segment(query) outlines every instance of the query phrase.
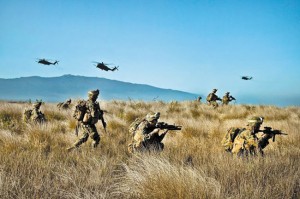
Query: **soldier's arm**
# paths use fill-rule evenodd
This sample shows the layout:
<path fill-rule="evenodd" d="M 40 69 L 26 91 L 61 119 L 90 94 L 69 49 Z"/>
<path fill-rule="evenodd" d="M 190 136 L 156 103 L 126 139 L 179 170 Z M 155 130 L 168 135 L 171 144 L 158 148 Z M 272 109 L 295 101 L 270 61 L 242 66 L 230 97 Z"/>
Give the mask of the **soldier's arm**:
<path fill-rule="evenodd" d="M 147 139 L 149 139 L 153 138 L 153 137 L 158 135 L 160 130 L 159 128 L 156 128 L 148 134 L 147 135 Z"/>
<path fill-rule="evenodd" d="M 263 134 L 261 138 L 259 138 L 258 143 L 259 148 L 264 149 L 269 143 L 269 141 L 267 141 L 273 137 L 273 134 Z"/>
<path fill-rule="evenodd" d="M 168 128 L 167 130 L 163 132 L 163 133 L 159 135 L 158 140 L 160 142 L 163 140 L 168 131 Z"/>

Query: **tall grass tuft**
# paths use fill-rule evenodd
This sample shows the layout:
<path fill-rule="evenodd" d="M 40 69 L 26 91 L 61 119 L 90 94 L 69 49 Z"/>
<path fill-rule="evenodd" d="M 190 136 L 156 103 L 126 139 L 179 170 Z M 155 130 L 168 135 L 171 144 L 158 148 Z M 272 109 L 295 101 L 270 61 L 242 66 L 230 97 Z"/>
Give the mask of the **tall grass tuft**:
<path fill-rule="evenodd" d="M 201 170 L 191 167 L 178 164 L 173 164 L 165 158 L 153 155 L 145 155 L 132 158 L 128 164 L 124 164 L 125 173 L 123 175 L 120 179 L 120 193 L 124 194 L 125 197 L 132 198 L 130 197 L 137 198 L 219 198 L 221 186 L 216 180 L 205 175 Z"/>

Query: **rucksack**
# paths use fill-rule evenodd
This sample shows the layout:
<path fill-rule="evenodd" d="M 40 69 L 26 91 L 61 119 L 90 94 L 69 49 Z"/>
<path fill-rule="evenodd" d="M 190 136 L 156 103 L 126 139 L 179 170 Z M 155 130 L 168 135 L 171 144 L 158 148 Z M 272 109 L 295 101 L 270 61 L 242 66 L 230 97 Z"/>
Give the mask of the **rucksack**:
<path fill-rule="evenodd" d="M 231 149 L 232 151 L 234 141 L 238 134 L 245 130 L 244 128 L 232 127 L 231 128 L 227 130 L 227 132 L 223 138 L 221 142 L 222 146 L 224 147 L 225 151 L 230 152 L 231 152 Z"/>
<path fill-rule="evenodd" d="M 136 118 L 134 122 L 131 123 L 129 127 L 129 131 L 130 135 L 134 136 L 135 134 L 135 132 L 140 124 L 144 121 L 146 120 L 143 118 Z"/>
<path fill-rule="evenodd" d="M 81 121 L 83 120 L 85 114 L 87 109 L 86 106 L 86 101 L 82 100 L 80 100 L 75 107 L 75 110 L 73 116 L 76 120 Z"/>
<path fill-rule="evenodd" d="M 209 102 L 211 101 L 211 96 L 213 95 L 209 94 L 206 98 L 206 101 Z"/>

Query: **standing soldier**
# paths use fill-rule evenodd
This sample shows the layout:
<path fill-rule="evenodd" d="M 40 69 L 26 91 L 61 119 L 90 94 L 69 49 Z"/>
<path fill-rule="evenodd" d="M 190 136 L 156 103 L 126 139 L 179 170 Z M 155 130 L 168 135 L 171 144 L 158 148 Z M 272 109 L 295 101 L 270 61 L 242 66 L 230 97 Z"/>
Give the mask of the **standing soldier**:
<path fill-rule="evenodd" d="M 219 107 L 218 106 L 217 100 L 221 101 L 221 99 L 216 95 L 217 89 L 213 89 L 211 93 L 207 96 L 206 100 L 207 100 L 208 105 L 211 105 L 215 108 Z"/>
<path fill-rule="evenodd" d="M 86 101 L 80 101 L 80 102 L 76 107 L 75 111 L 74 116 L 78 121 L 79 127 L 83 130 L 83 134 L 79 140 L 75 142 L 73 146 L 69 148 L 68 147 L 68 151 L 73 150 L 71 149 L 77 148 L 82 144 L 87 141 L 89 137 L 93 140 L 92 145 L 93 148 L 97 147 L 100 142 L 100 136 L 98 133 L 95 124 L 99 121 L 97 120 L 102 120 L 102 123 L 105 130 L 106 126 L 106 122 L 104 120 L 103 116 L 103 112 L 100 108 L 100 107 L 99 103 L 95 100 L 97 99 L 99 94 L 99 90 L 97 89 L 98 90 L 93 90 L 88 92 L 88 100 Z"/>
<path fill-rule="evenodd" d="M 233 146 L 231 152 L 233 154 L 240 156 L 257 155 L 257 153 L 263 155 L 263 150 L 269 143 L 268 139 L 273 138 L 273 141 L 275 141 L 275 136 L 278 134 L 285 134 L 278 130 L 273 130 L 272 131 L 270 127 L 265 127 L 265 130 L 260 130 L 260 127 L 263 122 L 263 117 L 253 117 L 248 120 L 247 128 L 240 129 L 240 130 L 236 136 L 233 140 Z M 259 132 L 262 132 L 262 134 L 258 135 Z"/>
<path fill-rule="evenodd" d="M 229 95 L 230 93 L 231 92 L 226 92 L 222 99 L 222 105 L 228 105 L 230 101 L 235 100 L 237 100 L 235 98 Z"/>
<path fill-rule="evenodd" d="M 41 101 L 37 101 L 33 104 L 33 108 L 31 109 L 26 109 L 24 112 L 23 119 L 25 122 L 29 122 L 30 121 L 34 123 L 42 123 L 46 121 L 44 114 L 40 111 L 40 106 L 41 108 L 42 103 Z"/>

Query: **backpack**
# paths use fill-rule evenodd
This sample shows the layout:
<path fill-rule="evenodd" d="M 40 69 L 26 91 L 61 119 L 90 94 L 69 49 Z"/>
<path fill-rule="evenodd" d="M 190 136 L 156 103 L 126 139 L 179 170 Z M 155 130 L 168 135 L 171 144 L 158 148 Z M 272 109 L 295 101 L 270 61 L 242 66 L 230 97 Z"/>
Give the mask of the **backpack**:
<path fill-rule="evenodd" d="M 144 121 L 146 120 L 142 118 L 136 118 L 134 122 L 131 123 L 129 127 L 129 131 L 130 135 L 134 136 L 137 129 L 140 124 Z"/>
<path fill-rule="evenodd" d="M 23 120 L 24 122 L 28 122 L 30 120 L 32 113 L 32 109 L 25 109 L 23 115 Z"/>
<path fill-rule="evenodd" d="M 98 120 L 103 118 L 103 112 L 100 108 L 100 106 L 98 102 L 94 102 L 88 101 L 86 103 L 86 110 L 82 121 L 85 123 L 91 124 L 95 124 L 99 121 Z"/>
<path fill-rule="evenodd" d="M 232 151 L 234 141 L 238 134 L 239 134 L 246 129 L 242 128 L 234 127 L 231 127 L 231 128 L 227 130 L 227 132 L 223 138 L 221 142 L 222 146 L 224 147 L 225 151 L 230 152 L 231 152 L 231 149 Z"/>
<path fill-rule="evenodd" d="M 75 110 L 73 116 L 77 121 L 82 121 L 86 112 L 87 108 L 86 107 L 86 101 L 82 100 L 80 100 L 75 107 Z"/>
<path fill-rule="evenodd" d="M 206 101 L 209 102 L 211 101 L 212 95 L 210 94 L 206 97 Z"/>

